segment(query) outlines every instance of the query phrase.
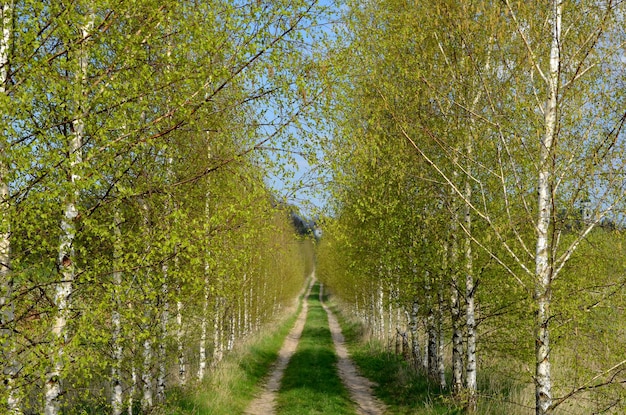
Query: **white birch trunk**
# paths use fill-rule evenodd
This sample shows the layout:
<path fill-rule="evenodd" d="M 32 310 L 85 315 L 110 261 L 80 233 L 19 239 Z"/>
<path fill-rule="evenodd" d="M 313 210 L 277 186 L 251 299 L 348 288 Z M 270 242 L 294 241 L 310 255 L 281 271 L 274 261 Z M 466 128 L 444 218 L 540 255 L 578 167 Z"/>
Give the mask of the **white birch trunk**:
<path fill-rule="evenodd" d="M 201 381 L 204 379 L 207 361 L 206 347 L 207 339 L 207 318 L 209 299 L 209 292 L 208 267 L 209 267 L 207 262 L 205 266 L 204 297 L 203 302 L 201 320 L 201 331 L 199 349 L 199 357 L 198 380 Z"/>
<path fill-rule="evenodd" d="M 243 306 L 243 302 L 241 296 L 238 296 L 237 303 L 237 309 L 236 330 L 236 334 L 240 339 L 243 335 L 242 325 L 243 309 L 242 311 Z"/>
<path fill-rule="evenodd" d="M 253 316 L 252 312 L 253 304 L 252 306 L 254 296 L 253 295 L 253 288 L 251 283 L 249 288 L 248 303 L 248 333 L 252 333 L 253 331 Z"/>
<path fill-rule="evenodd" d="M 142 410 L 146 412 L 153 406 L 152 385 L 152 370 L 151 366 L 152 362 L 152 342 L 150 336 L 143 341 L 143 357 L 142 380 L 143 393 L 141 403 Z"/>
<path fill-rule="evenodd" d="M 150 331 L 150 322 L 153 316 L 151 311 L 152 305 L 147 294 L 144 300 L 144 315 L 146 323 L 142 325 L 142 329 L 146 336 L 143 343 L 142 353 L 143 359 L 142 371 L 141 375 L 143 392 L 141 402 L 141 408 L 145 413 L 153 406 L 152 385 L 153 381 L 152 376 L 152 363 L 153 357 L 152 346 L 152 334 Z M 144 211 L 144 228 L 146 232 L 149 228 L 149 213 L 147 204 L 142 200 L 142 207 Z M 146 283 L 150 283 L 150 268 L 146 273 Z M 146 251 L 150 250 L 149 244 Z"/>
<path fill-rule="evenodd" d="M 438 342 L 437 338 L 438 334 L 435 318 L 435 304 L 433 300 L 430 272 L 426 272 L 426 281 L 425 288 L 428 311 L 426 323 L 427 327 L 426 329 L 427 333 L 427 345 L 425 359 L 425 366 L 428 370 L 428 374 L 431 379 L 436 380 L 438 376 L 438 363 L 437 359 L 438 351 Z"/>
<path fill-rule="evenodd" d="M 264 276 L 263 288 L 262 295 L 263 301 L 264 299 L 263 304 L 265 304 L 263 315 L 263 321 L 267 321 L 269 316 L 268 315 L 269 306 L 267 305 L 268 293 L 267 285 L 268 277 L 266 273 Z M 260 323 L 259 325 L 259 330 L 260 328 Z"/>
<path fill-rule="evenodd" d="M 255 302 L 255 317 L 254 330 L 255 332 L 259 331 L 261 322 L 261 294 L 259 290 L 257 290 Z"/>
<path fill-rule="evenodd" d="M 161 271 L 163 280 L 161 289 L 162 305 L 160 320 L 160 336 L 158 339 L 158 366 L 157 371 L 156 394 L 157 402 L 161 403 L 165 401 L 166 376 L 167 372 L 167 355 L 166 344 L 168 336 L 169 304 L 169 288 L 168 284 L 169 272 L 169 267 L 167 262 L 163 262 Z M 167 160 L 167 170 L 166 175 L 169 183 L 174 182 L 174 173 L 172 169 L 173 159 L 170 155 Z M 166 204 L 166 215 L 171 216 L 173 208 L 172 196 L 169 193 Z M 165 221 L 165 231 L 168 238 L 171 237 L 171 228 L 169 219 Z M 168 44 L 167 55 L 169 59 L 171 50 Z"/>
<path fill-rule="evenodd" d="M 452 338 L 452 391 L 457 397 L 461 394 L 463 387 L 463 337 L 461 319 L 461 309 L 460 305 L 458 269 L 459 255 L 459 249 L 457 239 L 459 217 L 457 211 L 458 205 L 453 199 L 452 204 L 452 211 L 451 226 L 450 263 L 447 268 L 451 275 L 451 300 Z M 455 176 L 459 175 L 455 172 Z"/>
<path fill-rule="evenodd" d="M 431 379 L 436 380 L 438 377 L 438 362 L 437 358 L 438 352 L 438 333 L 437 328 L 435 322 L 435 314 L 434 310 L 429 310 L 427 317 L 427 361 L 428 373 Z"/>
<path fill-rule="evenodd" d="M 128 394 L 128 415 L 133 415 L 133 409 L 134 399 L 137 387 L 137 373 L 135 365 L 133 361 L 131 368 L 131 383 Z"/>
<path fill-rule="evenodd" d="M 550 247 L 549 232 L 552 202 L 552 165 L 557 128 L 559 81 L 561 31 L 562 0 L 552 0 L 552 33 L 550 57 L 550 67 L 548 81 L 548 95 L 544 112 L 545 133 L 540 146 L 540 159 L 538 179 L 538 204 L 537 237 L 535 265 L 536 265 L 535 298 L 537 309 L 537 314 L 535 338 L 536 358 L 535 388 L 536 400 L 536 415 L 542 415 L 552 413 L 552 381 L 550 361 L 549 323 L 550 315 L 552 268 L 550 256 Z"/>
<path fill-rule="evenodd" d="M 210 285 L 210 251 L 208 247 L 208 243 L 210 236 L 210 230 L 211 208 L 210 204 L 211 198 L 211 194 L 208 188 L 205 194 L 204 228 L 205 236 L 207 239 L 204 254 L 204 294 L 201 319 L 201 331 L 199 347 L 199 362 L 197 378 L 201 383 L 204 379 L 207 366 L 207 333 L 209 300 L 211 288 Z M 207 133 L 206 139 L 207 145 L 207 160 L 211 160 L 212 154 L 210 144 L 210 138 Z"/>
<path fill-rule="evenodd" d="M 465 265 L 466 277 L 465 281 L 466 299 L 466 329 L 467 345 L 466 386 L 468 397 L 467 411 L 471 413 L 476 412 L 477 408 L 477 377 L 476 336 L 475 301 L 475 291 L 473 273 L 473 259 L 471 239 L 472 226 L 471 207 L 466 203 L 464 212 L 466 233 L 464 250 L 465 252 Z M 472 188 L 469 176 L 465 183 L 465 196 L 466 200 L 470 201 L 472 196 Z M 472 154 L 472 141 L 470 137 L 467 141 L 466 152 L 468 160 L 471 160 Z M 472 161 L 468 161 L 467 175 L 471 174 L 469 165 Z"/>
<path fill-rule="evenodd" d="M 177 288 L 179 298 L 176 305 L 176 326 L 177 324 L 176 338 L 178 354 L 178 365 L 179 385 L 185 385 L 187 380 L 186 359 L 185 357 L 183 339 L 184 339 L 183 318 L 183 304 L 179 297 L 181 297 L 180 290 L 180 285 Z"/>
<path fill-rule="evenodd" d="M 234 347 L 235 341 L 235 337 L 236 323 L 234 314 L 231 312 L 229 316 L 229 335 L 227 345 L 227 351 L 232 351 Z"/>
<path fill-rule="evenodd" d="M 418 325 L 419 302 L 415 299 L 412 304 L 410 313 L 409 318 L 409 329 L 411 333 L 411 353 L 412 357 L 413 365 L 416 370 L 420 367 L 422 363 L 421 359 L 421 355 L 419 343 Z"/>
<path fill-rule="evenodd" d="M 383 283 L 379 279 L 378 284 L 378 298 L 376 303 L 377 311 L 376 309 L 377 330 L 378 338 L 382 340 L 385 336 L 385 294 L 383 291 Z M 382 272 L 381 270 L 379 277 L 382 277 Z"/>
<path fill-rule="evenodd" d="M 443 311 L 444 299 L 443 287 L 440 284 L 438 296 L 438 303 L 436 320 L 437 340 L 437 355 L 436 359 L 437 363 L 437 372 L 440 388 L 445 389 L 446 387 L 444 356 L 445 339 L 443 329 L 443 319 L 444 315 Z"/>
<path fill-rule="evenodd" d="M 113 360 L 111 368 L 111 388 L 112 392 L 111 399 L 112 415 L 121 415 L 123 408 L 123 390 L 122 385 L 121 372 L 123 353 L 123 348 L 121 340 L 121 318 L 120 311 L 122 303 L 121 298 L 121 294 L 122 274 L 120 270 L 121 244 L 121 229 L 120 231 L 121 219 L 119 209 L 116 209 L 114 217 L 114 231 L 115 235 L 113 285 L 113 309 L 111 318 L 112 325 Z"/>
<path fill-rule="evenodd" d="M 222 299 L 216 296 L 214 308 L 213 333 L 213 353 L 212 364 L 214 368 L 222 359 L 223 355 L 223 320 L 222 309 L 221 305 Z"/>
<path fill-rule="evenodd" d="M 249 313 L 249 299 L 250 297 L 249 292 L 246 288 L 247 280 L 247 275 L 248 274 L 244 273 L 243 278 L 244 285 L 243 292 L 243 336 L 247 336 L 249 332 L 249 322 L 250 318 Z"/>
<path fill-rule="evenodd" d="M 82 161 L 82 148 L 84 135 L 83 104 L 82 97 L 77 104 L 77 110 L 73 124 L 73 133 L 68 144 L 70 190 L 66 198 L 63 216 L 61 222 L 61 233 L 58 256 L 58 265 L 61 276 L 61 282 L 57 284 L 54 299 L 54 304 L 57 310 L 52 329 L 53 338 L 51 345 L 52 368 L 46 376 L 45 393 L 45 404 L 44 411 L 46 415 L 57 415 L 60 409 L 61 383 L 63 375 L 65 355 L 65 346 L 68 340 L 67 323 L 69 315 L 71 296 L 75 274 L 75 265 L 74 242 L 76 231 L 75 221 L 79 215 L 76 205 L 79 194 L 77 185 L 80 178 L 78 169 Z M 93 25 L 93 16 L 89 16 L 89 20 L 81 29 L 81 47 L 78 53 L 77 82 L 83 96 L 87 76 L 88 58 L 84 49 Z"/>
<path fill-rule="evenodd" d="M 165 402 L 166 375 L 167 373 L 166 348 L 166 341 L 168 334 L 167 324 L 169 319 L 169 305 L 168 296 L 169 294 L 167 281 L 168 275 L 168 267 L 165 263 L 162 268 L 164 280 L 162 288 L 163 306 L 161 314 L 160 326 L 160 335 L 158 347 L 158 363 L 157 386 L 156 394 L 157 398 L 157 402 Z"/>
<path fill-rule="evenodd" d="M 0 323 L 0 350 L 8 359 L 2 364 L 4 383 L 6 390 L 5 395 L 7 399 L 7 408 L 10 414 L 21 414 L 19 392 L 15 385 L 19 368 L 19 364 L 16 359 L 16 352 L 14 332 L 15 315 L 13 297 L 14 284 L 10 270 L 11 254 L 10 238 L 11 226 L 10 218 L 8 164 L 6 158 L 6 144 L 3 140 L 0 144 L 0 191 Z M 0 21 L 2 25 L 2 32 L 0 38 L 0 94 L 6 94 L 6 84 L 8 80 L 9 62 L 9 54 L 13 28 L 13 1 L 7 1 L 0 6 Z"/>

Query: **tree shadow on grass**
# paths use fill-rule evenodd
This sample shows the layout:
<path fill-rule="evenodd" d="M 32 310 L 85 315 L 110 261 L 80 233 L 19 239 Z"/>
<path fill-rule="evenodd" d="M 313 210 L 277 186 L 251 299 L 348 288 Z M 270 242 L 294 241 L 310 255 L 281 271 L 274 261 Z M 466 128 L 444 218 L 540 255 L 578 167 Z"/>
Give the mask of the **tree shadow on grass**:
<path fill-rule="evenodd" d="M 349 395 L 337 374 L 336 367 L 336 357 L 332 349 L 315 346 L 301 347 L 293 356 L 282 380 L 278 403 L 278 414 L 355 414 Z M 324 334 L 322 330 L 311 330 L 312 339 L 319 338 Z"/>
<path fill-rule="evenodd" d="M 308 299 L 309 305 L 309 311 L 306 323 L 296 352 L 292 357 L 283 377 L 277 404 L 279 415 L 333 414 L 342 415 L 355 415 L 355 409 L 348 392 L 342 383 L 337 372 L 337 360 L 326 314 L 319 302 L 319 286 L 315 285 Z"/>

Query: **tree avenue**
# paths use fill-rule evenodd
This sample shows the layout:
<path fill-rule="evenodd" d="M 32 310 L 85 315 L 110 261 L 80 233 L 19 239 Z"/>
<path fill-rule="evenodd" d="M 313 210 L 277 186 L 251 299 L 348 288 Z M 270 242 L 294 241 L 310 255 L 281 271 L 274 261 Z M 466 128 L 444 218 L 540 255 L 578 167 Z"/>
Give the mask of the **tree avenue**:
<path fill-rule="evenodd" d="M 494 2 L 408 2 L 393 1 L 348 2 L 336 42 L 342 47 L 335 64 L 341 71 L 327 115 L 333 119 L 334 139 L 327 152 L 333 178 L 328 190 L 334 195 L 320 251 L 318 277 L 382 340 L 401 339 L 414 366 L 451 393 L 468 412 L 485 411 L 500 400 L 496 413 L 554 413 L 621 413 L 624 408 L 624 267 L 623 244 L 625 116 L 624 71 L 626 9 L 623 2 L 606 1 Z M 502 388 L 486 387 L 499 379 Z"/>
<path fill-rule="evenodd" d="M 626 2 L 614 0 L 486 1 L 368 1 L 8 0 L 0 1 L 0 346 L 2 373 L 0 412 L 12 414 L 147 413 L 162 409 L 172 388 L 192 388 L 206 381 L 232 349 L 275 317 L 300 291 L 307 262 L 289 219 L 295 215 L 268 185 L 268 175 L 289 174 L 296 155 L 327 168 L 329 198 L 322 237 L 316 247 L 317 278 L 376 338 L 403 355 L 411 367 L 450 398 L 445 401 L 470 413 L 622 413 L 626 407 L 625 312 L 626 308 L 625 169 Z"/>
<path fill-rule="evenodd" d="M 162 1 L 56 1 L 11 0 L 0 2 L 0 344 L 3 388 L 0 392 L 0 413 L 114 413 L 147 411 L 164 401 L 167 388 L 199 379 L 242 339 L 271 319 L 302 287 L 304 266 L 286 205 L 275 197 L 265 183 L 270 158 L 262 149 L 290 145 L 286 127 L 308 113 L 315 91 L 298 82 L 306 52 L 288 45 L 316 35 L 313 28 L 323 9 L 314 2 Z M 258 110 L 276 102 L 284 104 L 271 113 Z"/>

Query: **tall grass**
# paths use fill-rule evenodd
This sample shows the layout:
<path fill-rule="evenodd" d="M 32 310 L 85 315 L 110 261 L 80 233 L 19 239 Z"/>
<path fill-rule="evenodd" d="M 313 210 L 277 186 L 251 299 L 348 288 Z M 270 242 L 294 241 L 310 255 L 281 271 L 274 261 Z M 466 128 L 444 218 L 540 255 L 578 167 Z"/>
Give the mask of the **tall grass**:
<path fill-rule="evenodd" d="M 338 317 L 351 355 L 363 375 L 376 382 L 375 393 L 387 406 L 389 414 L 418 414 L 422 415 L 459 414 L 464 413 L 461 401 L 453 399 L 448 390 L 441 390 L 436 383 L 430 382 L 424 374 L 412 368 L 402 357 L 389 352 L 389 347 L 380 341 L 371 339 L 361 322 L 347 318 L 333 303 L 331 307 Z M 520 371 L 519 362 L 497 358 L 480 370 L 478 382 L 479 394 L 477 415 L 530 415 L 535 413 L 534 404 L 534 388 L 532 383 L 510 375 Z M 599 412 L 594 411 L 583 395 L 554 411 L 560 415 L 586 415 Z M 620 409 L 610 409 L 606 413 L 617 414 Z M 528 373 L 529 381 L 532 376 Z"/>
<path fill-rule="evenodd" d="M 461 408 L 456 405 L 443 390 L 420 373 L 416 372 L 402 357 L 389 352 L 387 347 L 383 343 L 370 339 L 360 322 L 348 319 L 337 309 L 336 305 L 330 305 L 338 317 L 350 353 L 354 361 L 363 375 L 376 383 L 374 390 L 377 397 L 387 405 L 388 414 L 453 415 L 462 413 Z"/>
<path fill-rule="evenodd" d="M 263 330 L 251 337 L 230 354 L 215 368 L 206 377 L 203 382 L 181 388 L 174 388 L 169 391 L 166 405 L 158 410 L 158 414 L 177 415 L 224 415 L 243 414 L 250 401 L 262 390 L 264 378 L 268 375 L 274 363 L 278 357 L 278 353 L 287 335 L 294 324 L 301 307 L 301 302 L 296 313 L 289 313 L 289 317 L 283 316 L 276 330 Z"/>

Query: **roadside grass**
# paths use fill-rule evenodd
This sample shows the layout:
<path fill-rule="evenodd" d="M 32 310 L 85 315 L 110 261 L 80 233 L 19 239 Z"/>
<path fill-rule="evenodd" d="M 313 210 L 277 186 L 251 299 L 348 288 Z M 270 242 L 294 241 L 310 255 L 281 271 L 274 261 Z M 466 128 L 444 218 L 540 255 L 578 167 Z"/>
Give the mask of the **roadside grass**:
<path fill-rule="evenodd" d="M 264 378 L 268 375 L 274 363 L 278 357 L 278 353 L 287 335 L 293 326 L 300 311 L 302 302 L 300 301 L 297 311 L 281 322 L 276 330 L 262 330 L 241 344 L 239 348 L 225 357 L 223 361 L 215 369 L 210 370 L 203 382 L 183 387 L 172 388 L 168 393 L 166 405 L 155 412 L 159 414 L 176 415 L 230 415 L 243 413 L 252 400 L 261 390 Z"/>
<path fill-rule="evenodd" d="M 374 391 L 377 397 L 386 404 L 389 414 L 452 415 L 463 414 L 462 409 L 454 403 L 449 395 L 421 374 L 414 371 L 402 357 L 388 352 L 383 344 L 366 339 L 362 324 L 346 319 L 334 303 L 329 303 L 330 307 L 337 316 L 345 338 L 347 346 L 352 358 L 363 375 L 375 383 Z"/>
<path fill-rule="evenodd" d="M 356 415 L 354 404 L 350 399 L 348 392 L 341 382 L 336 369 L 337 360 L 326 314 L 319 301 L 319 284 L 315 284 L 309 297 L 308 314 L 306 323 L 297 349 L 285 371 L 277 399 L 277 414 L 284 415 L 330 414 L 337 415 Z"/>

